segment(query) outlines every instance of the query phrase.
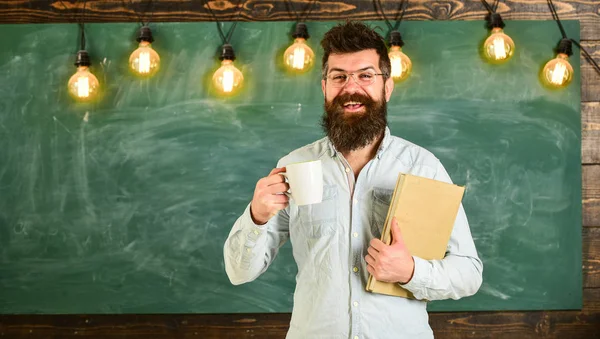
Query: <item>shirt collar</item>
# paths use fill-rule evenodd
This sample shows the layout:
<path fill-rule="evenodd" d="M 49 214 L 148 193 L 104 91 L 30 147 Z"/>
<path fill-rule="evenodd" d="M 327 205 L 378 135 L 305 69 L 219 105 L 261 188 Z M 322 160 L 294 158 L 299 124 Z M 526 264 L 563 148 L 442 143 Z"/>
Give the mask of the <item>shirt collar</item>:
<path fill-rule="evenodd" d="M 383 139 L 378 149 L 376 156 L 379 159 L 382 155 L 389 145 L 391 141 L 391 137 L 390 136 L 391 134 L 388 126 L 386 126 Z M 337 151 L 335 147 L 329 138 L 328 139 L 328 143 L 331 157 L 335 157 L 337 153 Z"/>

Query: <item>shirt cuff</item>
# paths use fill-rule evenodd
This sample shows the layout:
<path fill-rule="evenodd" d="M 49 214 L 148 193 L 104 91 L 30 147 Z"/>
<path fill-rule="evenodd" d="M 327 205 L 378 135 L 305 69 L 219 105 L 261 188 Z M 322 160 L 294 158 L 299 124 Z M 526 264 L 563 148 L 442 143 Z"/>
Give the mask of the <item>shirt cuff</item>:
<path fill-rule="evenodd" d="M 411 280 L 405 284 L 400 284 L 400 286 L 408 290 L 416 295 L 422 290 L 428 286 L 430 281 L 431 273 L 431 265 L 428 261 L 418 257 L 413 256 L 414 262 L 415 263 L 414 272 L 413 276 Z"/>
<path fill-rule="evenodd" d="M 243 219 L 244 228 L 248 230 L 248 238 L 253 241 L 256 241 L 258 237 L 262 234 L 267 231 L 267 226 L 269 222 L 268 222 L 263 225 L 259 225 L 254 222 L 252 218 L 250 209 L 250 205 L 249 203 L 246 209 L 243 214 L 244 215 Z"/>

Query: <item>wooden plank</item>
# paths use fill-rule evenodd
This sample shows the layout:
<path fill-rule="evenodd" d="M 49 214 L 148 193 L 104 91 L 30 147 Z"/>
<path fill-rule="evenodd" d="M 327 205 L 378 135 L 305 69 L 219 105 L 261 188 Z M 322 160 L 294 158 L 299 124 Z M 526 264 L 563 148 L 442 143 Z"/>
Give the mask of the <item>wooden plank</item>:
<path fill-rule="evenodd" d="M 591 62 L 585 59 L 583 52 L 581 52 L 580 62 L 581 64 L 581 86 L 582 102 L 596 102 L 600 101 L 600 72 L 593 67 Z M 581 43 L 582 47 L 586 50 L 597 63 L 600 64 L 600 40 L 594 41 L 585 41 Z M 596 34 L 596 39 L 600 39 L 600 27 Z M 578 48 L 573 45 L 575 54 L 579 53 Z"/>
<path fill-rule="evenodd" d="M 600 102 L 589 102 L 587 103 L 582 103 L 581 109 L 582 119 L 582 164 L 600 164 Z M 599 222 L 595 225 L 600 225 L 600 219 L 595 219 Z M 595 185 L 600 185 L 600 182 L 596 182 Z M 594 185 L 594 183 L 590 183 L 587 185 Z M 600 74 L 598 77 L 600 83 Z"/>
<path fill-rule="evenodd" d="M 0 23 L 43 23 L 72 22 L 77 18 L 82 18 L 83 7 L 86 2 L 85 17 L 86 22 L 121 22 L 138 21 L 138 14 L 142 15 L 146 21 L 152 11 L 152 20 L 157 22 L 176 21 L 213 21 L 203 1 L 176 1 L 102 0 L 94 1 L 62 0 L 56 1 L 38 0 L 32 1 L 16 0 L 14 1 L 0 1 Z M 486 12 L 480 0 L 411 0 L 405 16 L 405 20 L 482 20 Z M 382 20 L 381 14 L 376 12 L 373 0 L 360 0 L 334 1 L 316 0 L 307 21 L 351 19 L 366 20 Z M 581 39 L 586 40 L 598 39 L 600 30 L 600 12 L 598 2 L 593 0 L 554 0 L 560 18 L 564 20 L 581 20 Z M 270 21 L 297 20 L 287 0 L 248 0 L 243 2 L 240 19 L 246 21 Z M 498 11 L 505 20 L 552 20 L 546 1 L 519 0 L 500 1 Z M 232 21 L 238 19 L 238 0 L 213 0 L 208 2 L 220 21 Z M 383 0 L 385 13 L 390 17 L 395 16 L 400 0 Z M 292 0 L 295 11 L 301 14 L 311 4 L 312 0 Z"/>
<path fill-rule="evenodd" d="M 600 165 L 587 165 L 582 167 L 582 178 L 583 218 L 583 226 L 600 226 Z"/>
<path fill-rule="evenodd" d="M 584 227 L 582 234 L 583 239 L 582 243 L 583 253 L 582 257 L 583 265 L 583 287 L 588 288 L 600 288 L 600 227 Z M 600 304 L 600 299 L 598 301 Z"/>
<path fill-rule="evenodd" d="M 494 312 L 433 314 L 430 318 L 430 323 L 436 338 L 453 339 L 474 338 L 515 339 L 544 338 L 548 339 L 553 338 L 587 339 L 600 338 L 600 314 L 599 309 L 600 289 L 588 289 L 583 292 L 587 302 L 582 311 L 556 311 L 534 312 Z"/>
<path fill-rule="evenodd" d="M 8 315 L 0 316 L 0 338 L 143 338 L 147 339 L 180 338 L 285 338 L 291 314 L 222 314 L 220 315 Z M 548 338 L 561 338 L 580 339 L 600 338 L 600 289 L 584 289 L 584 308 L 580 311 L 494 312 L 468 312 L 434 313 L 430 314 L 430 322 L 437 339 L 482 338 Z"/>

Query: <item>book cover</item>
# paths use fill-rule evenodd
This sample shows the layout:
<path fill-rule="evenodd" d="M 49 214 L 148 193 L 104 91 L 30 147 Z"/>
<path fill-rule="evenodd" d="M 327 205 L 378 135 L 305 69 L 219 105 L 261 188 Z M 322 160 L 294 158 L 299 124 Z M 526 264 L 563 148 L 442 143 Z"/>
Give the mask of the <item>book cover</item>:
<path fill-rule="evenodd" d="M 393 217 L 396 217 L 408 250 L 413 255 L 426 260 L 443 259 L 445 255 L 447 246 L 464 192 L 464 187 L 436 180 L 408 174 L 400 173 L 394 191 L 380 240 L 389 246 L 391 242 L 391 224 Z M 398 284 L 378 281 L 370 274 L 367 284 L 366 289 L 371 292 L 409 298 L 414 298 L 413 294 Z"/>

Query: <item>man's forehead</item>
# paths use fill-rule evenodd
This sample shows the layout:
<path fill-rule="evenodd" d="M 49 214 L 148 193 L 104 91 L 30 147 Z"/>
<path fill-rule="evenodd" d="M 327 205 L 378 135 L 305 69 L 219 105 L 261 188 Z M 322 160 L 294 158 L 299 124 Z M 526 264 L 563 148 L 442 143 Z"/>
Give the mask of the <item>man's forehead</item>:
<path fill-rule="evenodd" d="M 333 53 L 329 55 L 328 60 L 328 69 L 336 68 L 350 71 L 370 67 L 378 68 L 379 60 L 379 56 L 374 48 L 362 51 L 350 53 Z"/>

